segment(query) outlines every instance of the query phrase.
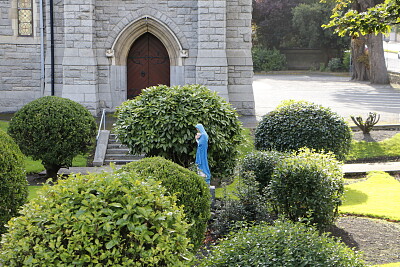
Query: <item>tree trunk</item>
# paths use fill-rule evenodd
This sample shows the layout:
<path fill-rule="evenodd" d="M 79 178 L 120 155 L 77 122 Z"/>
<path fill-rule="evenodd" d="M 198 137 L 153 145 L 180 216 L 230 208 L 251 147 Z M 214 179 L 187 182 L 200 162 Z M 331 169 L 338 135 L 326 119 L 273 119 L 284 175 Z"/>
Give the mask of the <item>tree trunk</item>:
<path fill-rule="evenodd" d="M 360 66 L 356 67 L 356 63 L 357 59 L 364 61 L 365 58 L 361 56 L 361 47 L 358 47 L 359 51 L 356 52 L 353 58 L 354 70 L 352 79 L 357 80 L 369 80 L 374 84 L 389 84 L 389 78 L 385 61 L 383 46 L 382 34 L 374 35 L 376 34 L 369 34 L 354 40 L 362 39 L 366 40 L 368 48 L 368 64 L 365 62 L 369 69 L 369 76 L 365 79 L 364 71 Z M 385 1 L 383 0 L 358 0 L 353 2 L 352 9 L 362 12 L 366 11 L 367 9 Z M 352 44 L 352 50 L 354 49 Z M 352 53 L 353 56 L 353 50 Z"/>
<path fill-rule="evenodd" d="M 62 166 L 54 165 L 44 165 L 44 166 L 46 170 L 46 177 L 49 178 L 53 178 L 53 181 L 57 181 L 57 176 L 58 172 L 61 167 Z"/>
<path fill-rule="evenodd" d="M 382 34 L 374 35 L 376 34 L 369 34 L 367 37 L 367 42 L 370 53 L 369 54 L 370 76 L 371 83 L 376 84 L 388 84 L 390 83 L 386 65 L 384 53 L 383 44 Z"/>
<path fill-rule="evenodd" d="M 366 41 L 364 37 L 361 37 L 357 38 L 353 38 L 351 41 L 351 51 L 352 65 L 353 69 L 352 70 L 352 80 L 361 81 L 368 81 L 369 79 L 369 65 L 368 54 L 366 51 Z"/>

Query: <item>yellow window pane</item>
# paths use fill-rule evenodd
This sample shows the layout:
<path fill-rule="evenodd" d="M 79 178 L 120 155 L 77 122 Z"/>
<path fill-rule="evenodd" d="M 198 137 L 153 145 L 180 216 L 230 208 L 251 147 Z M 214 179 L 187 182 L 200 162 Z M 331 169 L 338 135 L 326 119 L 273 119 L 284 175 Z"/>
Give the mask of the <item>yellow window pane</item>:
<path fill-rule="evenodd" d="M 32 24 L 30 23 L 20 23 L 19 26 L 19 35 L 24 36 L 31 36 L 32 34 Z"/>
<path fill-rule="evenodd" d="M 32 7 L 32 0 L 18 0 L 18 8 L 24 8 L 31 9 Z"/>
<path fill-rule="evenodd" d="M 19 10 L 18 15 L 19 13 L 19 17 L 18 17 L 20 22 L 22 22 L 27 23 L 27 22 L 31 23 L 32 21 L 32 11 L 30 10 Z"/>

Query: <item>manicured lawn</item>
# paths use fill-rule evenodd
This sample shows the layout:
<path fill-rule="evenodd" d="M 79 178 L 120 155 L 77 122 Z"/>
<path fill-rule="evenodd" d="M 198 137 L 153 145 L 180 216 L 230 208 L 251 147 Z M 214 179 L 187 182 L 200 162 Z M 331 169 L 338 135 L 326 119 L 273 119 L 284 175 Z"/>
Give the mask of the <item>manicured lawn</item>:
<path fill-rule="evenodd" d="M 379 142 L 364 142 L 366 141 L 353 142 L 352 144 L 350 153 L 347 158 L 350 160 L 354 159 L 367 158 L 379 157 L 388 156 L 400 156 L 400 134 L 396 134 L 396 135 L 389 139 L 384 140 Z"/>
<path fill-rule="evenodd" d="M 388 174 L 383 172 L 372 172 L 368 174 L 366 181 L 364 181 L 353 183 L 345 186 L 345 191 L 343 204 L 339 208 L 340 213 L 347 213 L 363 215 L 374 217 L 385 218 L 395 220 L 400 220 L 400 182 Z"/>

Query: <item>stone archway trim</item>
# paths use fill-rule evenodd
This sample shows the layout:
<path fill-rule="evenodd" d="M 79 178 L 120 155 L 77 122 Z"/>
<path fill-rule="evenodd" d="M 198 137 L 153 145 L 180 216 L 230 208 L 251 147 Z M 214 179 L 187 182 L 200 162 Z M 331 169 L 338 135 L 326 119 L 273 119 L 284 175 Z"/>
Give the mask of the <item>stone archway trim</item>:
<path fill-rule="evenodd" d="M 112 64 L 124 66 L 131 46 L 137 38 L 146 32 L 152 33 L 154 35 L 163 43 L 167 50 L 170 57 L 170 61 L 171 66 L 182 66 L 182 58 L 186 57 L 188 56 L 188 52 L 182 48 L 182 46 L 175 34 L 169 29 L 169 27 L 157 19 L 151 16 L 145 15 L 133 21 L 124 27 L 116 38 L 110 49 L 107 51 L 106 56 L 112 59 Z"/>

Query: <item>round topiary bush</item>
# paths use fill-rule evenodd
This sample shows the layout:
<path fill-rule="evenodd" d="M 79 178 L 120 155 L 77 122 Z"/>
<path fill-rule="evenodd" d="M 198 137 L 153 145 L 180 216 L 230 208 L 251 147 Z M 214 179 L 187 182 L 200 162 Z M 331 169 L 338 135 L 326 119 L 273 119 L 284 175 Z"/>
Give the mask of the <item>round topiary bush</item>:
<path fill-rule="evenodd" d="M 189 167 L 195 160 L 197 145 L 195 139 L 196 130 L 195 124 L 202 123 L 209 136 L 208 157 L 212 177 L 219 178 L 229 175 L 233 172 L 237 151 L 236 147 L 241 141 L 241 125 L 236 111 L 220 96 L 201 85 L 190 85 L 170 87 L 162 86 L 146 88 L 137 98 L 124 102 L 117 110 L 117 120 L 115 124 L 115 130 L 121 142 L 129 147 L 132 154 L 144 154 L 148 156 L 161 156 L 185 167 Z"/>
<path fill-rule="evenodd" d="M 268 225 L 264 223 L 251 227 L 246 227 L 235 233 L 230 234 L 227 239 L 218 244 L 207 257 L 201 260 L 198 266 L 214 267 L 223 266 L 263 266 L 267 267 L 284 266 L 290 267 L 307 266 L 342 267 L 356 267 L 367 266 L 356 253 L 344 244 L 330 237 L 326 234 L 319 235 L 318 231 L 305 225 L 300 223 L 295 223 L 278 221 L 273 225 Z"/>
<path fill-rule="evenodd" d="M 321 229 L 333 223 L 338 215 L 338 210 L 344 190 L 343 181 L 343 175 L 340 164 L 333 155 L 316 153 L 308 149 L 304 149 L 297 153 L 278 162 L 274 170 L 269 187 L 269 198 L 277 213 L 293 221 L 298 221 L 302 219 L 307 219 Z"/>
<path fill-rule="evenodd" d="M 286 151 L 297 150 L 303 147 L 312 148 L 319 152 L 323 151 L 327 152 L 330 151 L 334 153 L 339 160 L 344 160 L 347 153 L 349 152 L 351 144 L 351 130 L 345 121 L 336 113 L 327 108 L 311 103 L 303 101 L 289 101 L 265 115 L 260 122 L 255 132 L 255 147 L 259 150 L 271 150 Z"/>
<path fill-rule="evenodd" d="M 80 175 L 72 176 L 52 187 L 48 186 L 41 190 L 38 197 L 32 200 L 24 206 L 21 211 L 22 216 L 10 220 L 8 224 L 10 230 L 2 237 L 0 255 L 0 265 L 5 266 L 155 266 L 188 266 L 192 258 L 192 254 L 188 250 L 189 240 L 186 236 L 188 225 L 184 220 L 184 213 L 175 205 L 175 196 L 166 196 L 165 188 L 161 186 L 159 182 L 149 178 L 145 180 L 132 173 L 121 173 L 115 174 L 101 173 L 84 176 Z"/>
<path fill-rule="evenodd" d="M 248 154 L 246 156 L 241 163 L 240 173 L 241 177 L 245 176 L 245 172 L 253 172 L 255 178 L 259 184 L 261 190 L 266 187 L 269 183 L 271 179 L 272 174 L 276 165 L 277 165 L 278 161 L 287 156 L 288 154 L 272 150 L 270 151 L 255 151 Z"/>
<path fill-rule="evenodd" d="M 30 156 L 35 160 L 41 160 L 46 170 L 48 177 L 52 177 L 56 178 L 58 170 L 62 167 L 68 167 L 72 165 L 72 161 L 75 156 L 88 152 L 95 142 L 96 128 L 96 124 L 95 120 L 88 110 L 81 105 L 71 100 L 53 96 L 47 96 L 35 100 L 29 103 L 16 113 L 10 122 L 8 132 L 16 141 L 24 155 Z"/>
<path fill-rule="evenodd" d="M 0 130 L 0 234 L 1 234 L 6 232 L 5 223 L 12 217 L 18 215 L 18 210 L 26 201 L 28 193 L 27 187 L 28 185 L 26 178 L 24 166 L 24 157 L 19 148 L 12 138 L 5 133 L 4 131 Z"/>
<path fill-rule="evenodd" d="M 125 171 L 137 173 L 142 176 L 147 177 L 151 177 L 161 182 L 163 186 L 167 189 L 168 193 L 177 197 L 177 205 L 182 206 L 188 223 L 192 224 L 189 228 L 187 235 L 191 240 L 191 242 L 194 246 L 194 250 L 200 246 L 203 240 L 207 222 L 210 217 L 210 203 L 211 197 L 209 189 L 204 179 L 195 173 L 179 165 L 161 157 L 154 157 L 150 158 L 145 158 L 139 161 L 129 163 L 116 172 L 125 172 Z"/>

